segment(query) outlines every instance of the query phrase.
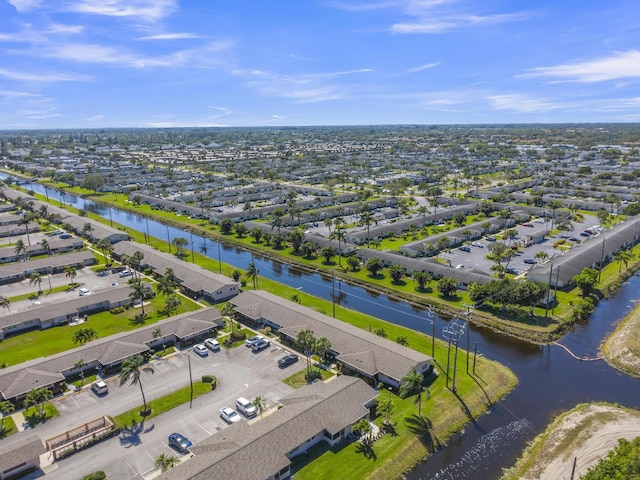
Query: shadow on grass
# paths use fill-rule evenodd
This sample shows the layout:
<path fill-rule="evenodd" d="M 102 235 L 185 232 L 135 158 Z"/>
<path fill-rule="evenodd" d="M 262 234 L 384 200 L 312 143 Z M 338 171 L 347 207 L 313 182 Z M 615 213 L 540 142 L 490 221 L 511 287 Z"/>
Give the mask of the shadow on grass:
<path fill-rule="evenodd" d="M 135 315 L 134 317 L 129 320 L 130 325 L 138 326 L 140 325 L 144 325 L 147 317 L 147 316 L 146 312 L 145 315 L 139 314 Z"/>
<path fill-rule="evenodd" d="M 394 437 L 396 437 L 398 434 L 394 424 L 388 423 L 389 424 L 384 424 L 383 429 L 384 432 Z"/>
<path fill-rule="evenodd" d="M 25 424 L 30 428 L 35 428 L 37 425 L 46 423 L 51 417 L 46 414 L 40 415 L 37 413 L 33 413 L 29 415 L 25 415 Z"/>
<path fill-rule="evenodd" d="M 324 442 L 320 442 L 309 449 L 308 451 L 294 457 L 291 464 L 291 472 L 294 473 L 301 469 L 308 464 L 312 462 L 327 452 L 330 452 L 336 454 L 353 443 L 347 440 L 345 440 L 331 447 Z"/>
<path fill-rule="evenodd" d="M 363 454 L 365 458 L 374 460 L 375 461 L 377 460 L 377 456 L 373 448 L 373 445 L 369 442 L 365 442 L 363 441 L 358 444 L 356 448 L 356 453 Z"/>
<path fill-rule="evenodd" d="M 416 435 L 428 450 L 432 452 L 441 447 L 441 443 L 433 431 L 432 421 L 427 418 L 417 415 L 413 415 L 406 418 L 407 427 L 409 431 Z"/>
<path fill-rule="evenodd" d="M 464 401 L 458 394 L 457 392 L 453 392 L 454 396 L 457 398 L 460 403 L 461 407 L 461 409 L 465 415 L 471 422 L 475 422 L 475 418 L 470 410 Z"/>

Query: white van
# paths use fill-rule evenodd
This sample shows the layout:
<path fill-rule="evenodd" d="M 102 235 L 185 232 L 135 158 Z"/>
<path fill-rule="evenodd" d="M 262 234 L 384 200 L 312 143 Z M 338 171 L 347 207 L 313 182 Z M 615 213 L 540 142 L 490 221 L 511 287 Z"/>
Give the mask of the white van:
<path fill-rule="evenodd" d="M 250 401 L 243 397 L 239 397 L 236 401 L 236 406 L 239 411 L 243 414 L 248 417 L 252 417 L 256 416 L 257 412 L 256 408 Z"/>
<path fill-rule="evenodd" d="M 92 383 L 91 388 L 94 393 L 98 395 L 102 395 L 108 393 L 108 386 L 105 382 L 101 380 L 98 380 Z"/>

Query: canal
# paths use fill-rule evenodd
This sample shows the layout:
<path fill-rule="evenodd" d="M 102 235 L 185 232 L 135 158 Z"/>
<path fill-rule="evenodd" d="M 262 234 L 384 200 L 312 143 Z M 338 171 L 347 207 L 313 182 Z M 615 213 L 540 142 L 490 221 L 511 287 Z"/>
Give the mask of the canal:
<path fill-rule="evenodd" d="M 520 384 L 508 397 L 492 407 L 490 411 L 453 438 L 447 446 L 430 457 L 406 477 L 411 480 L 443 479 L 458 480 L 489 480 L 499 478 L 502 469 L 513 464 L 528 441 L 543 430 L 553 416 L 582 402 L 604 401 L 640 409 L 640 381 L 621 374 L 602 361 L 578 361 L 558 346 L 536 346 L 499 334 L 471 326 L 470 345 L 478 344 L 478 352 L 511 368 L 518 377 Z M 218 259 L 218 251 L 223 262 L 244 270 L 253 259 L 261 277 L 269 278 L 330 301 L 332 297 L 332 280 L 315 273 L 302 272 L 294 267 L 257 256 L 238 248 L 226 246 L 193 234 L 193 248 L 214 259 Z M 588 321 L 578 324 L 559 341 L 579 357 L 596 357 L 601 340 L 615 328 L 615 324 L 632 310 L 640 296 L 640 276 L 636 275 L 623 285 L 616 295 L 600 303 Z M 432 328 L 425 313 L 408 304 L 336 279 L 336 300 L 341 305 L 430 335 Z M 105 218 L 163 240 L 183 237 L 191 241 L 191 236 L 183 231 L 131 213 L 103 206 L 66 193 L 63 198 L 65 203 L 94 212 Z M 59 200 L 59 192 L 36 184 L 28 184 L 23 187 Z M 442 330 L 449 321 L 436 316 L 436 335 L 442 337 Z M 463 335 L 461 346 L 467 344 Z"/>

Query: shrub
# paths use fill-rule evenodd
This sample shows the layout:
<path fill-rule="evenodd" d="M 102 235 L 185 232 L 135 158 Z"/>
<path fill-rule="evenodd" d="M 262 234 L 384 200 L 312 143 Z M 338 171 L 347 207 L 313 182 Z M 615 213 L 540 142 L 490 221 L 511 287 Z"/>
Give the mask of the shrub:
<path fill-rule="evenodd" d="M 312 371 L 306 373 L 305 376 L 305 380 L 309 383 L 313 382 L 313 381 L 318 379 L 322 379 L 322 374 L 318 371 L 314 370 L 310 370 Z"/>
<path fill-rule="evenodd" d="M 204 383 L 208 383 L 211 385 L 211 389 L 214 390 L 217 386 L 217 379 L 215 376 L 211 375 L 203 375 L 200 380 Z"/>
<path fill-rule="evenodd" d="M 104 471 L 98 471 L 93 473 L 92 473 L 84 477 L 83 476 L 83 480 L 104 480 L 107 478 L 106 475 Z"/>

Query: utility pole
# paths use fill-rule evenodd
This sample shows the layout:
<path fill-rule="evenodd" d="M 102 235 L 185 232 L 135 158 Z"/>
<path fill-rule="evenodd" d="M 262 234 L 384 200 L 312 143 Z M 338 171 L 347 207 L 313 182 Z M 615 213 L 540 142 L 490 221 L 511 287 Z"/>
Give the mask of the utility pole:
<path fill-rule="evenodd" d="M 435 317 L 435 311 L 434 313 L 435 307 L 432 305 L 428 305 L 426 310 L 427 320 L 430 323 L 432 327 L 432 355 L 431 353 L 432 358 L 435 358 L 435 326 L 436 322 Z"/>
<path fill-rule="evenodd" d="M 220 243 L 218 240 L 217 245 L 218 256 L 219 266 L 219 272 L 220 274 L 222 273 L 221 260 L 220 247 Z"/>
<path fill-rule="evenodd" d="M 171 254 L 171 242 L 169 230 L 169 226 L 167 225 L 166 224 L 167 237 L 167 241 L 169 250 L 169 254 Z"/>
<path fill-rule="evenodd" d="M 332 271 L 332 303 L 333 317 L 335 320 L 336 316 L 336 307 L 335 302 L 336 304 L 335 291 L 335 271 Z"/>
<path fill-rule="evenodd" d="M 457 360 L 458 344 L 461 336 L 464 332 L 465 327 L 465 323 L 459 323 L 459 319 L 456 318 L 447 326 L 443 330 L 443 335 L 449 342 L 449 347 L 451 343 L 455 343 L 454 363 L 453 367 L 452 392 L 456 394 L 456 385 L 455 387 L 456 378 Z M 447 385 L 448 387 L 449 369 L 449 354 L 448 352 L 447 369 Z"/>
<path fill-rule="evenodd" d="M 150 242 L 149 227 L 148 223 L 148 219 L 149 218 L 145 217 L 146 227 L 146 234 L 147 244 L 151 243 Z M 111 210 L 110 211 L 111 213 Z"/>
<path fill-rule="evenodd" d="M 469 322 L 472 311 L 475 307 L 474 305 L 462 304 L 468 309 L 465 313 L 466 324 L 467 332 L 467 342 L 466 349 L 467 353 L 466 360 L 466 369 L 467 375 L 469 372 L 469 367 L 470 345 L 470 326 Z"/>
<path fill-rule="evenodd" d="M 192 263 L 195 263 L 194 256 L 193 236 L 193 235 L 191 231 L 188 233 L 190 233 L 191 251 Z"/>
<path fill-rule="evenodd" d="M 548 318 L 548 309 L 550 298 L 549 300 L 550 294 L 553 268 L 553 264 L 554 263 L 550 262 L 550 268 L 548 284 L 547 293 L 547 298 L 545 304 L 545 318 Z"/>

